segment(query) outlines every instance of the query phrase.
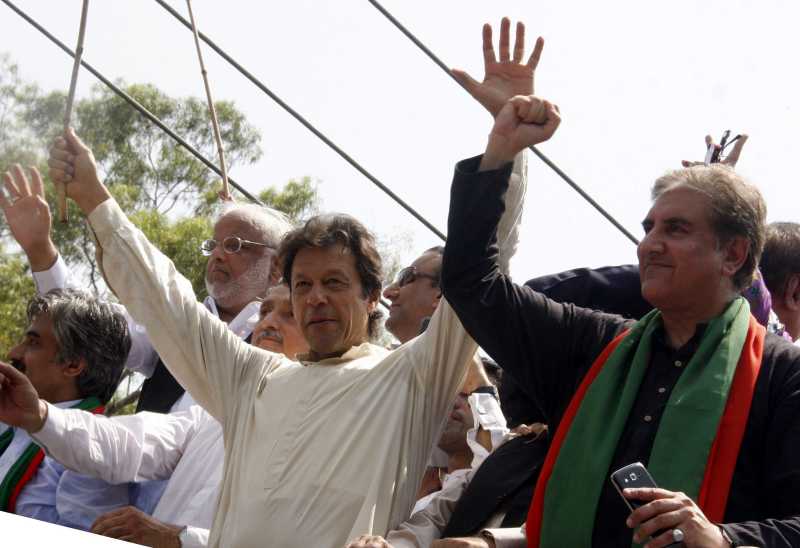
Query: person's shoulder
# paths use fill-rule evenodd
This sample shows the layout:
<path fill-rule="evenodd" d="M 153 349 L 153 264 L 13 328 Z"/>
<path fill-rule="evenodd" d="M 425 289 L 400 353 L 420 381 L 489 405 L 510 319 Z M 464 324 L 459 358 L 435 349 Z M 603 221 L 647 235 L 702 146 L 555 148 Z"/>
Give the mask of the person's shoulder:
<path fill-rule="evenodd" d="M 780 336 L 767 332 L 764 344 L 760 376 L 767 376 L 771 386 L 785 390 L 789 393 L 793 393 L 800 397 L 800 347 Z"/>

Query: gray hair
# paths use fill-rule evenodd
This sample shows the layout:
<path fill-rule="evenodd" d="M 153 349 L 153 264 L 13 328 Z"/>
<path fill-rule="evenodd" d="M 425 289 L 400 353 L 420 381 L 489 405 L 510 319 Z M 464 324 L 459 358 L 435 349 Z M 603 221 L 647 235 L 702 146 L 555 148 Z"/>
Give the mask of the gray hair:
<path fill-rule="evenodd" d="M 271 208 L 254 204 L 235 204 L 225 204 L 215 222 L 229 215 L 235 215 L 247 223 L 260 234 L 262 241 L 276 250 L 285 234 L 294 228 L 287 216 L 283 213 Z"/>
<path fill-rule="evenodd" d="M 724 244 L 736 237 L 744 237 L 748 243 L 748 255 L 744 263 L 732 278 L 733 285 L 739 292 L 751 285 L 763 250 L 765 239 L 766 204 L 758 189 L 746 181 L 731 168 L 718 164 L 709 166 L 697 166 L 671 171 L 655 181 L 652 191 L 653 202 L 666 192 L 677 187 L 689 188 L 708 197 L 711 205 L 710 221 L 719 244 Z"/>
<path fill-rule="evenodd" d="M 112 304 L 100 300 L 88 292 L 72 289 L 55 289 L 46 294 L 33 297 L 28 303 L 27 314 L 29 323 L 42 314 L 47 314 L 51 319 L 54 336 L 58 345 L 57 361 L 61 363 L 86 360 L 86 367 L 75 380 L 81 398 L 96 396 L 105 404 L 115 391 L 131 346 L 131 342 L 126 319 Z"/>

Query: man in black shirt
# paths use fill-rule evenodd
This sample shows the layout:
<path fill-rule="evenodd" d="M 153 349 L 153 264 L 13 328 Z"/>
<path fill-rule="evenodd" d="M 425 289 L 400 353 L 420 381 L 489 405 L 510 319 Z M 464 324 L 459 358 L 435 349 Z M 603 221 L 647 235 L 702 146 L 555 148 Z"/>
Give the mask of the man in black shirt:
<path fill-rule="evenodd" d="M 591 523 L 575 523 L 575 527 L 589 527 L 588 544 L 599 547 L 630 546 L 632 539 L 656 548 L 681 540 L 688 546 L 800 546 L 800 374 L 800 350 L 780 338 L 761 332 L 762 348 L 749 341 L 739 344 L 734 359 L 751 350 L 758 359 L 733 361 L 731 376 L 744 369 L 755 371 L 752 386 L 745 391 L 749 412 L 741 421 L 742 434 L 735 449 L 720 519 L 713 522 L 694 499 L 663 483 L 660 489 L 628 492 L 626 497 L 639 499 L 644 505 L 632 515 L 607 479 L 612 470 L 637 461 L 652 465 L 660 427 L 684 398 L 716 395 L 694 380 L 707 366 L 691 359 L 716 335 L 728 342 L 736 319 L 718 331 L 715 327 L 737 307 L 737 318 L 747 313 L 738 300 L 738 291 L 749 283 L 763 246 L 765 207 L 759 193 L 726 167 L 700 167 L 673 172 L 659 179 L 654 189 L 654 203 L 643 224 L 646 234 L 638 248 L 643 296 L 659 311 L 648 317 L 652 328 L 635 345 L 648 344 L 643 372 L 617 432 L 598 432 L 598 440 L 612 444 L 607 464 L 588 489 L 566 494 L 563 500 L 566 509 L 570 495 L 591 500 L 595 510 Z M 504 203 L 514 139 L 498 132 L 495 126 L 486 155 L 459 163 L 452 191 L 448 236 L 443 265 L 443 292 L 470 334 L 542 408 L 552 433 L 567 415 L 565 433 L 574 426 L 589 395 L 576 399 L 577 414 L 566 411 L 584 377 L 607 346 L 634 323 L 615 316 L 554 302 L 527 287 L 515 285 L 497 269 L 495 235 Z M 720 419 L 725 426 L 711 432 L 714 445 L 702 448 L 685 442 L 709 413 L 697 409 L 693 420 L 684 420 L 687 437 L 676 436 L 670 446 L 676 457 L 703 450 L 710 464 L 719 452 L 716 441 L 729 431 L 727 407 Z M 699 479 L 720 469 L 710 465 L 690 470 Z M 486 545 L 506 546 L 505 540 L 487 538 Z M 612 408 L 621 394 L 611 393 L 605 398 Z M 595 453 L 583 454 L 585 464 L 598 461 Z M 553 512 L 542 517 L 541 530 L 546 530 Z M 551 540 L 531 543 L 536 546 L 559 545 Z M 748 337 L 758 332 L 752 323 L 746 325 Z M 635 357 L 622 361 L 632 368 Z M 740 380 L 734 376 L 726 391 Z M 561 455 L 556 451 L 554 471 Z"/>

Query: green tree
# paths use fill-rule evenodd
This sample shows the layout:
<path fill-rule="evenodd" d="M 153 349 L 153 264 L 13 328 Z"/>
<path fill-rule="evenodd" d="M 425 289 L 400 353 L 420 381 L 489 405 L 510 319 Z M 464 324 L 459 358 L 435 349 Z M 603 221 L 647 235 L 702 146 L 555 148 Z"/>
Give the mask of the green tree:
<path fill-rule="evenodd" d="M 295 223 L 301 222 L 318 213 L 320 202 L 317 183 L 313 182 L 310 176 L 305 176 L 299 179 L 290 179 L 280 191 L 274 186 L 264 189 L 257 197 L 265 204 L 284 213 Z"/>
<path fill-rule="evenodd" d="M 27 326 L 26 308 L 28 300 L 34 295 L 35 289 L 25 261 L 15 256 L 7 257 L 2 254 L 2 248 L 0 248 L 0 299 L 0 359 L 5 360 L 9 350 L 19 342 Z"/>

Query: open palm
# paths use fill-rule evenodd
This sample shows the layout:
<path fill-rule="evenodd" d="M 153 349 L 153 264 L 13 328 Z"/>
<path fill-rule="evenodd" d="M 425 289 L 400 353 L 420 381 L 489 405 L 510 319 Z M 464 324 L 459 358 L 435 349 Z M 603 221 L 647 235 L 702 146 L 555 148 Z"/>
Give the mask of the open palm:
<path fill-rule="evenodd" d="M 19 165 L 14 165 L 10 171 L 3 176 L 3 184 L 9 197 L 0 196 L 0 205 L 13 236 L 23 250 L 28 251 L 48 241 L 51 227 L 51 214 L 50 209 L 44 197 L 43 183 L 40 175 L 35 168 L 30 168 L 31 177 L 29 182 Z"/>
<path fill-rule="evenodd" d="M 517 23 L 513 57 L 510 48 L 510 21 L 505 17 L 501 23 L 501 28 L 499 45 L 500 55 L 498 60 L 492 42 L 492 27 L 487 23 L 483 28 L 483 49 L 485 72 L 483 82 L 478 82 L 465 72 L 457 69 L 452 70 L 453 75 L 470 93 L 479 102 L 495 117 L 509 99 L 518 95 L 533 95 L 535 71 L 540 58 L 544 43 L 541 37 L 537 39 L 535 47 L 527 62 L 523 63 L 525 44 L 525 27 L 523 23 Z"/>

